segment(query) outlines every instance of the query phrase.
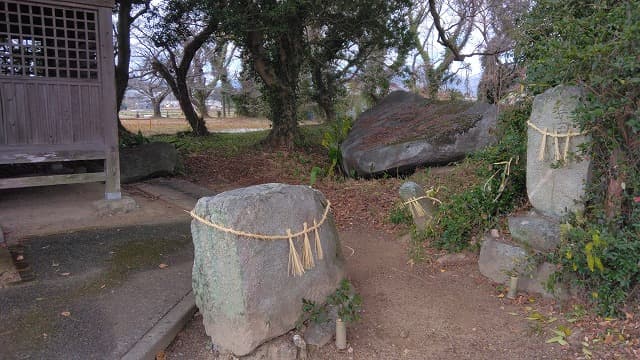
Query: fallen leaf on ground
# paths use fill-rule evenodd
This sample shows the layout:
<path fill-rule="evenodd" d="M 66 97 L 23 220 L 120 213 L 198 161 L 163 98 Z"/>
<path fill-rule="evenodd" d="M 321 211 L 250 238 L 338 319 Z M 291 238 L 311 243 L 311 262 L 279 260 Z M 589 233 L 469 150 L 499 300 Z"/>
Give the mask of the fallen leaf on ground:
<path fill-rule="evenodd" d="M 613 335 L 610 334 L 605 337 L 604 342 L 606 344 L 610 344 L 612 343 L 614 339 Z"/>

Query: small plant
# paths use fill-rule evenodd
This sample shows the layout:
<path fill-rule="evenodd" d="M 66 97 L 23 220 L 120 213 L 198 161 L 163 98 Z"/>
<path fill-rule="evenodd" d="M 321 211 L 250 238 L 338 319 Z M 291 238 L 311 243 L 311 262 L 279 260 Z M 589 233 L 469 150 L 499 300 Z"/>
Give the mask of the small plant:
<path fill-rule="evenodd" d="M 148 138 L 147 138 L 142 134 L 140 130 L 139 130 L 137 134 L 132 134 L 120 137 L 120 147 L 129 147 L 141 145 L 150 142 Z"/>
<path fill-rule="evenodd" d="M 566 314 L 566 318 L 569 323 L 573 323 L 577 321 L 579 321 L 587 315 L 587 311 L 583 305 L 579 304 L 575 304 L 575 306 L 574 304 L 571 311 L 570 311 Z"/>
<path fill-rule="evenodd" d="M 351 118 L 347 117 L 337 119 L 329 128 L 323 135 L 322 146 L 328 150 L 328 153 L 330 164 L 327 171 L 327 176 L 333 176 L 336 170 L 340 171 L 340 166 L 342 162 L 342 156 L 340 148 L 341 143 L 345 140 L 352 126 L 353 122 Z"/>
<path fill-rule="evenodd" d="M 531 279 L 539 263 L 538 255 L 533 255 L 529 254 L 521 258 L 516 258 L 513 262 L 513 266 L 509 269 L 505 269 L 501 272 L 510 277 L 520 277 L 529 276 Z"/>
<path fill-rule="evenodd" d="M 309 322 L 319 324 L 327 322 L 329 319 L 327 310 L 326 305 L 320 305 L 313 301 L 306 299 L 302 299 L 303 304 L 302 307 L 303 313 L 296 323 L 296 328 L 299 329 L 305 324 Z"/>
<path fill-rule="evenodd" d="M 392 208 L 389 215 L 389 221 L 394 224 L 398 225 L 399 224 L 403 224 L 410 225 L 412 222 L 412 217 L 411 213 L 407 207 L 401 204 L 399 204 Z"/>
<path fill-rule="evenodd" d="M 324 174 L 324 172 L 320 167 L 314 166 L 311 171 L 310 176 L 310 186 L 313 187 L 317 181 L 318 177 L 319 176 L 323 176 Z"/>
<path fill-rule="evenodd" d="M 327 300 L 328 304 L 336 306 L 338 310 L 338 317 L 346 323 L 356 322 L 356 321 L 360 320 L 360 314 L 362 302 L 362 297 L 356 292 L 351 284 L 347 279 L 343 279 L 339 287 L 334 294 L 330 295 Z"/>
<path fill-rule="evenodd" d="M 561 325 L 556 329 L 551 331 L 555 334 L 555 336 L 545 341 L 547 343 L 557 343 L 563 346 L 568 345 L 568 342 L 566 341 L 566 337 L 570 336 L 572 332 L 571 329 L 568 328 L 562 325 Z"/>
<path fill-rule="evenodd" d="M 328 296 L 324 304 L 318 304 L 311 300 L 303 299 L 302 308 L 303 312 L 296 323 L 296 328 L 300 329 L 305 324 L 310 322 L 318 324 L 324 323 L 329 320 L 329 306 L 335 306 L 338 311 L 337 313 L 339 318 L 346 323 L 355 322 L 360 319 L 360 313 L 362 302 L 361 296 L 355 292 L 353 287 L 348 280 L 343 279 L 338 289 L 332 294 Z"/>
<path fill-rule="evenodd" d="M 409 242 L 409 257 L 412 264 L 424 261 L 426 257 L 425 254 L 425 244 L 428 240 L 427 231 L 422 231 L 418 230 L 415 226 L 412 226 L 411 235 Z"/>

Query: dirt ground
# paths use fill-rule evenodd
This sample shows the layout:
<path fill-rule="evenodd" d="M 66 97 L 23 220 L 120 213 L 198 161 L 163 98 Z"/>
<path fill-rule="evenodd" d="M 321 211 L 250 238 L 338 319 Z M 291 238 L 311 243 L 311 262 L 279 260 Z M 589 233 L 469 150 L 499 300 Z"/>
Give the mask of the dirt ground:
<path fill-rule="evenodd" d="M 464 263 L 451 266 L 440 266 L 437 261 L 444 253 L 425 245 L 425 261 L 413 265 L 409 260 L 407 226 L 390 224 L 389 213 L 399 203 L 398 188 L 406 179 L 388 177 L 372 180 L 337 179 L 319 178 L 313 185 L 330 200 L 346 258 L 347 275 L 364 299 L 362 319 L 349 330 L 350 351 L 337 352 L 332 342 L 310 355 L 314 359 L 640 359 L 640 322 L 633 318 L 633 313 L 625 320 L 603 319 L 577 311 L 572 302 L 563 304 L 522 293 L 514 300 L 505 299 L 506 288 L 498 284 L 492 284 L 479 273 L 476 253 L 469 253 Z M 182 178 L 219 192 L 262 183 L 275 182 L 309 185 L 312 167 L 326 164 L 325 149 L 314 148 L 303 151 L 271 150 L 256 148 L 234 155 L 213 151 L 189 155 L 184 159 L 186 170 Z M 166 359 L 218 359 L 205 332 L 200 317 L 196 316 L 177 337 L 164 354 Z M 470 169 L 454 172 L 452 167 L 417 170 L 411 178 L 421 183 L 436 186 L 445 185 L 452 189 L 465 187 L 471 178 Z M 548 343 L 562 327 L 571 330 L 565 339 L 570 344 L 562 346 L 555 342 Z"/>
<path fill-rule="evenodd" d="M 406 242 L 400 238 L 369 229 L 354 229 L 341 232 L 348 276 L 364 299 L 362 320 L 351 327 L 348 338 L 352 352 L 336 350 L 332 343 L 311 353 L 311 359 L 574 359 L 572 349 L 546 344 L 544 334 L 538 334 L 526 318 L 525 306 L 499 297 L 494 287 L 478 273 L 475 256 L 470 256 L 466 263 L 451 267 L 443 267 L 427 264 L 412 267 L 407 264 Z M 206 336 L 200 317 L 196 316 L 176 339 L 166 353 L 168 359 L 219 359 L 211 350 L 211 340 Z M 551 303 L 537 300 L 529 305 L 546 309 L 551 307 Z"/>

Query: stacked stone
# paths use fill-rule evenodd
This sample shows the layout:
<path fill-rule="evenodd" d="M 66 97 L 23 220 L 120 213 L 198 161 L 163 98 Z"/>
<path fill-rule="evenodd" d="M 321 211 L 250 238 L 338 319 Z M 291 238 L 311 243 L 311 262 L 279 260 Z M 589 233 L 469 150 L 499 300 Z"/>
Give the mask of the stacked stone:
<path fill-rule="evenodd" d="M 561 285 L 554 294 L 548 292 L 545 285 L 549 277 L 555 270 L 555 265 L 545 262 L 541 264 L 531 263 L 535 254 L 553 252 L 560 243 L 560 223 L 567 214 L 580 212 L 585 208 L 581 200 L 585 194 L 585 186 L 589 180 L 590 158 L 571 156 L 580 153 L 579 146 L 589 139 L 575 128 L 572 114 L 579 105 L 584 91 L 579 87 L 557 86 L 535 97 L 528 127 L 527 159 L 526 178 L 527 194 L 533 210 L 525 214 L 509 217 L 508 222 L 511 239 L 496 234 L 485 236 L 480 252 L 479 263 L 481 273 L 494 281 L 505 283 L 511 274 L 518 274 L 520 279 L 518 287 L 525 291 L 541 293 L 547 296 L 566 296 L 566 290 Z"/>

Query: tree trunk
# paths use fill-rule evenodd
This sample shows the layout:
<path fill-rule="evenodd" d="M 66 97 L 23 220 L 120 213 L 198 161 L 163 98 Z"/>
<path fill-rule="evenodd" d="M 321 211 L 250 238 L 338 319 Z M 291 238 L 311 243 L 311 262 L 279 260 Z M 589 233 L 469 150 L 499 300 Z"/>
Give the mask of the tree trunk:
<path fill-rule="evenodd" d="M 625 181 L 625 174 L 620 165 L 627 162 L 624 162 L 623 151 L 617 148 L 612 151 L 609 160 L 609 168 L 610 173 L 608 177 L 609 181 L 607 187 L 605 205 L 605 213 L 608 220 L 613 220 L 622 213 L 623 194 L 624 190 L 622 185 Z"/>
<path fill-rule="evenodd" d="M 174 95 L 178 101 L 181 109 L 184 114 L 187 121 L 192 129 L 192 133 L 197 136 L 207 135 L 209 133 L 203 118 L 199 117 L 194 108 L 190 95 L 186 79 L 187 75 L 187 71 L 175 71 L 175 77 L 167 67 L 156 59 L 152 63 L 154 69 L 163 77 L 171 89 Z"/>
<path fill-rule="evenodd" d="M 325 121 L 328 123 L 332 123 L 336 121 L 336 113 L 334 103 L 331 99 L 325 96 L 323 96 L 318 99 L 318 104 L 322 109 L 325 114 Z"/>
<path fill-rule="evenodd" d="M 149 1 L 135 2 L 140 5 L 144 5 L 144 8 L 139 10 L 135 14 L 131 14 L 133 7 L 133 0 L 118 0 L 118 22 L 116 31 L 117 35 L 116 51 L 117 53 L 117 62 L 115 66 L 115 80 L 117 116 L 118 131 L 119 137 L 123 139 L 130 138 L 135 135 L 124 127 L 120 119 L 119 114 L 129 81 L 129 76 L 131 52 L 131 25 L 141 16 L 148 12 L 149 8 Z"/>
<path fill-rule="evenodd" d="M 196 109 L 202 118 L 208 118 L 210 117 L 206 103 L 206 100 L 207 96 L 206 91 L 198 90 L 194 90 L 192 93 L 193 101 L 195 104 Z"/>
<path fill-rule="evenodd" d="M 116 47 L 118 56 L 115 68 L 115 81 L 117 114 L 119 114 L 127 87 L 129 78 L 129 68 L 131 53 L 130 38 L 131 24 L 133 20 L 130 13 L 132 9 L 132 5 L 131 0 L 122 0 L 119 2 L 118 13 L 117 36 L 117 42 Z M 119 137 L 125 138 L 134 135 L 126 129 L 122 124 L 118 115 L 116 120 L 118 124 L 118 131 Z"/>
<path fill-rule="evenodd" d="M 189 93 L 186 81 L 186 77 L 178 76 L 176 80 L 177 90 L 174 94 L 176 97 L 184 114 L 186 119 L 190 125 L 195 136 L 203 136 L 209 133 L 206 127 L 206 124 L 203 118 L 198 115 L 193 106 Z"/>
<path fill-rule="evenodd" d="M 222 117 L 225 118 L 227 117 L 226 112 L 226 97 L 224 91 L 221 95 L 221 99 L 222 113 Z"/>
<path fill-rule="evenodd" d="M 336 120 L 335 102 L 336 94 L 336 79 L 330 74 L 322 71 L 319 64 L 316 64 L 312 79 L 314 84 L 315 90 L 313 94 L 313 98 L 323 111 L 325 114 L 325 118 L 326 122 L 331 123 Z"/>
<path fill-rule="evenodd" d="M 160 118 L 162 117 L 161 110 L 161 100 L 157 98 L 154 98 L 150 99 L 152 103 L 153 113 L 153 118 Z"/>
<path fill-rule="evenodd" d="M 179 64 L 176 64 L 174 53 L 167 49 L 171 55 L 173 60 L 173 65 L 171 70 L 156 58 L 152 62 L 153 69 L 159 73 L 165 80 L 176 97 L 185 116 L 192 129 L 193 134 L 197 136 L 207 135 L 208 133 L 204 119 L 197 114 L 192 103 L 187 80 L 190 65 L 197 51 L 209 38 L 213 33 L 217 27 L 217 23 L 210 22 L 202 31 L 194 36 L 192 40 L 186 43 L 183 48 L 183 56 Z"/>
<path fill-rule="evenodd" d="M 269 89 L 268 91 L 271 98 L 270 105 L 270 118 L 272 122 L 272 127 L 270 132 L 265 140 L 266 144 L 273 147 L 285 147 L 292 149 L 295 145 L 295 141 L 300 135 L 297 119 L 297 95 L 294 88 L 281 88 L 279 89 Z"/>

